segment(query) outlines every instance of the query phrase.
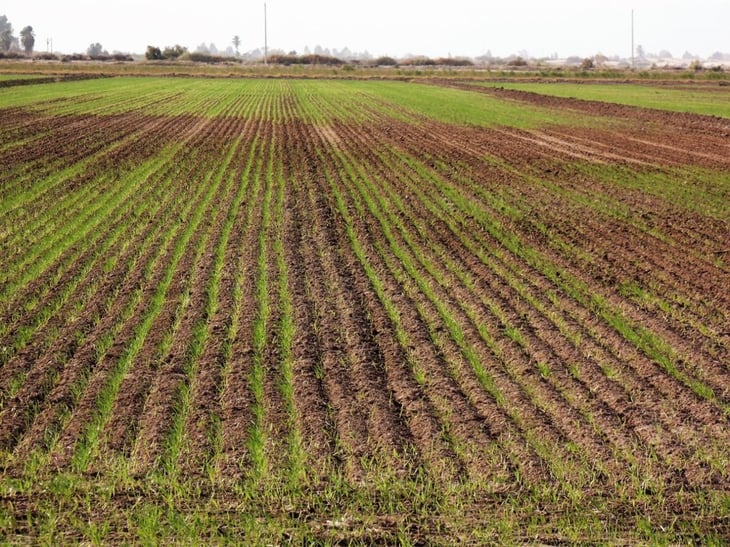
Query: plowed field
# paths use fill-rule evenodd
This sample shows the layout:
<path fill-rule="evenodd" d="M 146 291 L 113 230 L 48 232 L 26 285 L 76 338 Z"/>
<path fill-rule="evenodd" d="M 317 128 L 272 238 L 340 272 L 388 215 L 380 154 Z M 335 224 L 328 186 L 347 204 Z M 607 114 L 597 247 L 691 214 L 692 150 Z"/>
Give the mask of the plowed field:
<path fill-rule="evenodd" d="M 117 78 L 82 82 L 43 83 L 0 90 L 0 535 L 14 541 L 144 541 L 158 539 L 264 542 L 323 542 L 658 541 L 730 539 L 730 119 L 547 96 L 527 92 L 432 83 Z"/>

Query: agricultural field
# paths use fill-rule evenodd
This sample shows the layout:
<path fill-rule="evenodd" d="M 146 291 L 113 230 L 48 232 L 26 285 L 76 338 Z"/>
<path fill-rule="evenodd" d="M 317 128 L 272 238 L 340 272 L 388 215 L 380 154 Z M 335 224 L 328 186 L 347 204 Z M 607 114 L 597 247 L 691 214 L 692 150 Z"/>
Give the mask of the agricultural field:
<path fill-rule="evenodd" d="M 476 83 L 477 86 L 488 86 L 511 90 L 517 90 L 551 96 L 619 104 L 624 105 L 714 116 L 730 117 L 730 104 L 727 99 L 730 93 L 727 89 L 729 84 L 726 80 L 682 83 L 667 81 L 654 82 L 650 85 L 592 82 L 570 83 L 517 83 L 513 82 L 501 83 Z"/>
<path fill-rule="evenodd" d="M 395 544 L 726 542 L 730 531 L 730 115 L 620 104 L 624 88 L 614 85 L 610 103 L 455 82 L 120 77 L 0 88 L 0 540 L 10 542 L 111 542 L 380 543 Z M 682 103 L 686 90 L 665 89 L 663 99 Z"/>

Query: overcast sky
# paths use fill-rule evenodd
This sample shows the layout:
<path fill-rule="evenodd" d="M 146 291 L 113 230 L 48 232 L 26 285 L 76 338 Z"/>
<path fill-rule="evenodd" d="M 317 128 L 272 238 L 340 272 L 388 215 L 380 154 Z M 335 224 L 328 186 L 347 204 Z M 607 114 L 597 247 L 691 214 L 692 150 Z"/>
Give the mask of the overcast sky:
<path fill-rule="evenodd" d="M 730 0 L 530 0 L 497 2 L 489 0 L 414 1 L 372 0 L 357 3 L 340 0 L 267 0 L 269 47 L 302 52 L 305 46 L 367 51 L 374 55 L 477 56 L 489 51 L 497 57 L 526 52 L 532 57 L 606 54 L 629 57 L 631 53 L 631 10 L 634 9 L 636 43 L 649 53 L 667 49 L 678 58 L 686 51 L 706 57 L 717 51 L 730 52 Z M 24 26 L 32 25 L 36 33 L 36 51 L 45 51 L 48 37 L 53 39 L 53 50 L 64 53 L 85 52 L 90 43 L 99 42 L 109 51 L 143 53 L 149 44 L 164 47 L 178 43 L 193 50 L 201 43 L 214 43 L 220 51 L 229 46 L 234 35 L 240 35 L 242 52 L 262 47 L 264 42 L 263 1 L 230 0 L 136 0 L 103 2 L 99 0 L 6 0 L 0 7 L 0 14 L 8 17 L 17 35 Z"/>

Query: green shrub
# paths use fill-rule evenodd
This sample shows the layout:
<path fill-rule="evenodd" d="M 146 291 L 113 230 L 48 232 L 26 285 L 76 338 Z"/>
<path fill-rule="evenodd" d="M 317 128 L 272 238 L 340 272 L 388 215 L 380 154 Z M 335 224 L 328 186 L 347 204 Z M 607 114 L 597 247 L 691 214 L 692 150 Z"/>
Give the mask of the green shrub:
<path fill-rule="evenodd" d="M 387 56 L 381 56 L 374 60 L 373 64 L 376 66 L 397 66 L 398 62 L 394 58 Z"/>
<path fill-rule="evenodd" d="M 149 45 L 146 51 L 145 56 L 147 60 L 164 60 L 165 57 L 159 47 Z"/>

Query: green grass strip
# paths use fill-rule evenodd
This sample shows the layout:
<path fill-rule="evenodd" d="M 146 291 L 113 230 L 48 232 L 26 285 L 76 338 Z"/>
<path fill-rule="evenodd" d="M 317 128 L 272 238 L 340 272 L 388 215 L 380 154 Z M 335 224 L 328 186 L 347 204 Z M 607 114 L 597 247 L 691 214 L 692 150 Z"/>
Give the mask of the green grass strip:
<path fill-rule="evenodd" d="M 481 85 L 494 86 L 565 98 L 572 98 L 662 110 L 692 113 L 730 118 L 730 92 L 720 87 L 697 89 L 678 89 L 665 86 L 629 84 L 571 83 L 501 83 L 497 84 L 478 84 Z"/>

